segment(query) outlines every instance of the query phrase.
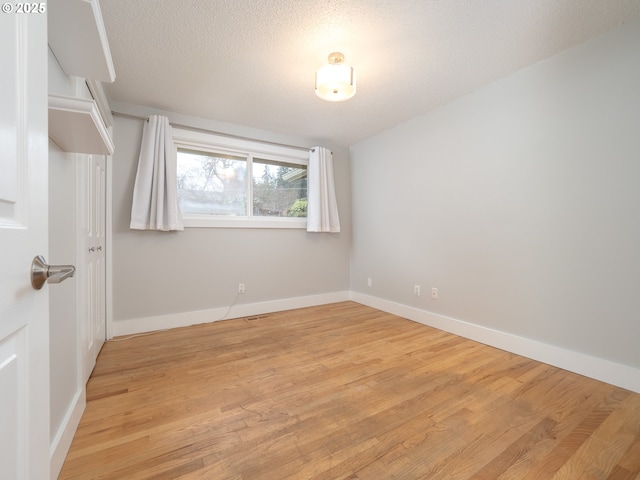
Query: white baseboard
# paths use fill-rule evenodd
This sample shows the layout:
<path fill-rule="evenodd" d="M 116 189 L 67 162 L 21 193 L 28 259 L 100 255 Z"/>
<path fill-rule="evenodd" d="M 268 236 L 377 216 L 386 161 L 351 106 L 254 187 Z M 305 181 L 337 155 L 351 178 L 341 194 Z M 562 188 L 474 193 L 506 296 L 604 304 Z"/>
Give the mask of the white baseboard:
<path fill-rule="evenodd" d="M 228 319 L 268 313 L 350 300 L 436 328 L 516 354 L 633 391 L 640 393 L 640 369 L 526 338 L 448 317 L 383 299 L 352 291 L 339 291 L 330 293 L 247 304 L 242 304 L 226 307 L 117 321 L 113 321 L 111 332 L 117 336 L 174 328 Z"/>
<path fill-rule="evenodd" d="M 57 432 L 50 446 L 50 479 L 54 480 L 58 478 L 81 418 L 86 406 L 86 386 L 77 391 Z"/>
<path fill-rule="evenodd" d="M 640 370 L 632 367 L 537 341 L 481 326 L 379 298 L 356 292 L 351 292 L 350 300 L 390 313 L 491 346 L 576 373 L 639 393 L 640 393 Z"/>
<path fill-rule="evenodd" d="M 225 307 L 172 314 L 117 321 L 113 321 L 111 331 L 114 336 L 130 335 L 139 333 L 187 326 L 235 318 L 326 304 L 350 300 L 350 291 L 341 291 L 322 294 L 260 302 L 249 304 L 237 304 L 230 307 Z"/>

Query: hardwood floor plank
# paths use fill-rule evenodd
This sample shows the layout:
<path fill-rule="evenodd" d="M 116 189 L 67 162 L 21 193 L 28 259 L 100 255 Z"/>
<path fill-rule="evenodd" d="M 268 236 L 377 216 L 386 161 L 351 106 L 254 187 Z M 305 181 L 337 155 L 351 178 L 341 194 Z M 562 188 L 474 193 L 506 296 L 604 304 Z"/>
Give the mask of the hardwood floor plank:
<path fill-rule="evenodd" d="M 628 395 L 620 406 L 611 412 L 591 435 L 584 442 L 556 474 L 552 479 L 573 478 L 583 478 L 606 479 L 616 466 L 618 462 L 635 439 L 640 425 L 640 398 L 636 395 Z"/>
<path fill-rule="evenodd" d="M 513 443 L 503 450 L 488 463 L 473 475 L 471 478 L 475 480 L 486 479 L 496 479 L 501 475 L 512 465 L 524 456 L 540 442 L 547 440 L 553 437 L 553 431 L 558 422 L 548 418 L 544 418 L 536 425 L 525 433 Z"/>
<path fill-rule="evenodd" d="M 636 471 L 640 471 L 640 434 L 638 434 L 633 442 L 620 460 L 619 465 L 623 468 L 631 472 Z"/>
<path fill-rule="evenodd" d="M 214 479 L 219 480 L 348 479 L 498 479 L 539 480 L 554 478 L 640 479 L 640 395 L 630 392 L 351 302 L 340 303 L 187 327 L 106 343 L 87 387 L 87 405 L 59 479 Z"/>

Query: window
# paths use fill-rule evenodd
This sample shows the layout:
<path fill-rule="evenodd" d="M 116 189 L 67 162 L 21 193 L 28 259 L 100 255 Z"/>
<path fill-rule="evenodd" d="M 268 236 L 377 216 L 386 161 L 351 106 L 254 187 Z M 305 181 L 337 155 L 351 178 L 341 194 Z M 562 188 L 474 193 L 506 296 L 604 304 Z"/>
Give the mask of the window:
<path fill-rule="evenodd" d="M 302 165 L 256 158 L 252 161 L 252 190 L 253 196 L 252 200 L 254 216 L 300 217 L 306 218 L 307 206 L 307 167 Z"/>
<path fill-rule="evenodd" d="M 177 185 L 179 201 L 185 227 L 251 227 L 306 228 L 307 196 L 307 152 L 302 150 L 184 130 L 174 129 L 174 141 L 178 147 L 177 164 Z"/>
<path fill-rule="evenodd" d="M 247 163 L 245 158 L 231 155 L 195 151 L 183 149 L 178 149 L 177 162 L 177 188 L 180 207 L 182 214 L 187 216 L 191 214 L 220 215 L 230 215 L 241 216 L 246 215 L 246 179 Z"/>

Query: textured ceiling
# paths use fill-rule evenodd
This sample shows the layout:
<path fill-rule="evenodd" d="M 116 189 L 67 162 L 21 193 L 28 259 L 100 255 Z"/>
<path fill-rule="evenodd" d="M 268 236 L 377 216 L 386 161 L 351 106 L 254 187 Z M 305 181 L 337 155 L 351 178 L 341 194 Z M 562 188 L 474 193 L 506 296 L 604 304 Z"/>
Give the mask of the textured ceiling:
<path fill-rule="evenodd" d="M 555 54 L 640 15 L 640 0 L 101 0 L 101 6 L 116 73 L 116 81 L 105 88 L 111 100 L 145 106 L 348 146 Z M 357 94 L 352 100 L 334 103 L 319 100 L 314 94 L 314 74 L 332 51 L 341 51 L 357 73 Z"/>

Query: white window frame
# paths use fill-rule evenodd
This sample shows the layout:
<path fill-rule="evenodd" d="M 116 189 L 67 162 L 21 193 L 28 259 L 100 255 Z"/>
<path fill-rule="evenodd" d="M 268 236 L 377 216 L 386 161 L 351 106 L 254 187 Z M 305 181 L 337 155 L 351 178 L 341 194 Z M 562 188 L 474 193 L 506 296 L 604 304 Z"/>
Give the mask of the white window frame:
<path fill-rule="evenodd" d="M 308 151 L 295 148 L 238 138 L 230 137 L 199 131 L 173 127 L 173 140 L 176 147 L 203 152 L 222 153 L 246 157 L 248 163 L 247 168 L 251 169 L 254 156 L 259 159 L 278 161 L 308 166 Z M 253 216 L 249 214 L 252 209 L 253 201 L 253 189 L 249 184 L 247 197 L 248 209 L 248 216 L 209 215 L 205 214 L 182 214 L 184 228 L 277 228 L 306 229 L 307 223 L 307 218 L 294 217 L 290 218 L 284 217 Z M 252 182 L 252 176 L 247 174 L 247 182 Z"/>

